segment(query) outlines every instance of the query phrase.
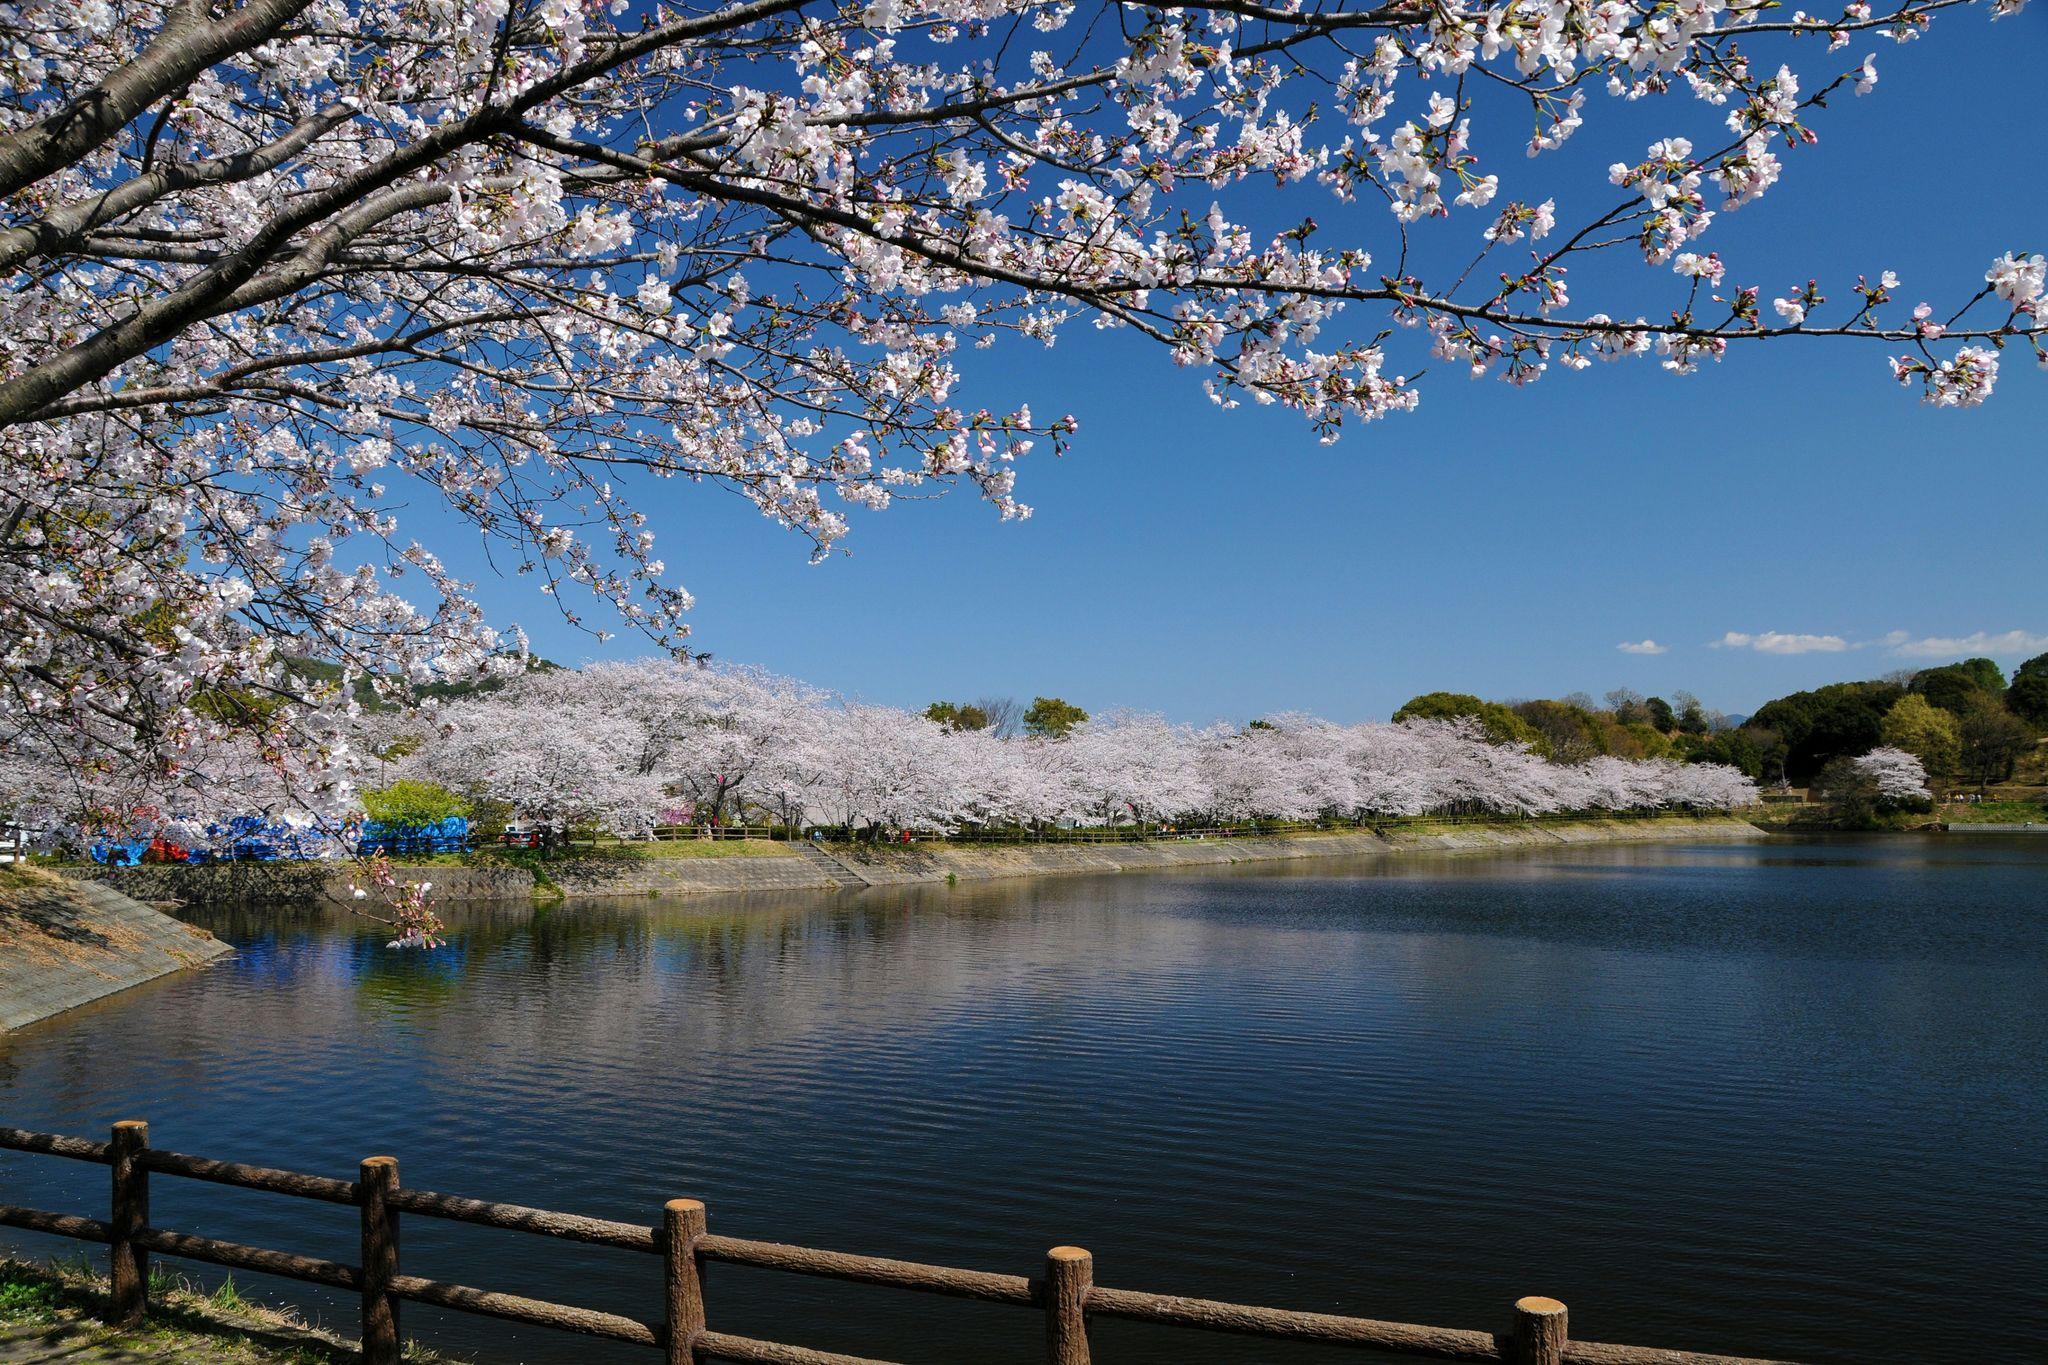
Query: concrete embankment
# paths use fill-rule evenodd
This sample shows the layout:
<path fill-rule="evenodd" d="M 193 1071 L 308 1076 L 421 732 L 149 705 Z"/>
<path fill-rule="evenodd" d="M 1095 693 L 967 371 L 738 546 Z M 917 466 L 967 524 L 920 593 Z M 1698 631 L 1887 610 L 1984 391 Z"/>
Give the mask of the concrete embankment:
<path fill-rule="evenodd" d="M 1385 836 L 1366 831 L 1263 838 L 1173 839 L 1131 843 L 1007 845 L 805 845 L 783 857 L 664 859 L 595 859 L 551 866 L 550 877 L 565 895 L 701 894 L 734 891 L 828 889 L 1034 876 L 1158 871 L 1260 862 L 1397 855 L 1419 852 L 1480 851 L 1606 843 L 1751 838 L 1763 833 L 1739 818 L 1703 818 L 1413 827 L 1391 830 Z"/>
<path fill-rule="evenodd" d="M 229 945 L 105 885 L 64 879 L 28 869 L 0 869 L 0 1033 L 231 952 Z"/>

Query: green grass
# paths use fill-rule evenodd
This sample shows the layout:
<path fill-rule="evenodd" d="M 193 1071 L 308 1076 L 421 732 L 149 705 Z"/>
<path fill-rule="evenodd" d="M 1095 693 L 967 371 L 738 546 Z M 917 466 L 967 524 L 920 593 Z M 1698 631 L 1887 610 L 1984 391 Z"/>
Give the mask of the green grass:
<path fill-rule="evenodd" d="M 1948 803 L 1939 808 L 1939 817 L 1952 825 L 1991 823 L 2048 823 L 2048 806 L 2040 802 L 2015 800 L 1996 800 L 1979 803 Z"/>
<path fill-rule="evenodd" d="M 618 845 L 600 845 L 601 848 L 613 847 L 632 850 L 641 856 L 660 859 L 731 857 L 749 858 L 789 856 L 794 851 L 788 842 L 760 839 L 678 839 Z"/>
<path fill-rule="evenodd" d="M 24 1278 L 5 1278 L 6 1265 L 0 1263 L 0 1323 L 17 1324 L 36 1324 L 51 1321 L 62 1304 L 57 1287 L 48 1282 Z"/>
<path fill-rule="evenodd" d="M 241 1313 L 250 1311 L 252 1304 L 242 1296 L 231 1275 L 224 1278 L 222 1282 L 207 1296 L 209 1303 L 217 1309 L 227 1313 Z"/>
<path fill-rule="evenodd" d="M 29 1326 L 43 1329 L 55 1359 L 85 1363 L 147 1359 L 217 1365 L 343 1365 L 356 1355 L 339 1337 L 309 1329 L 296 1316 L 246 1301 L 230 1277 L 209 1293 L 152 1262 L 149 1288 L 150 1314 L 139 1327 L 111 1328 L 99 1320 L 107 1288 L 90 1256 L 81 1253 L 40 1264 L 0 1258 L 0 1327 Z M 424 1363 L 441 1359 L 409 1343 L 406 1358 Z"/>

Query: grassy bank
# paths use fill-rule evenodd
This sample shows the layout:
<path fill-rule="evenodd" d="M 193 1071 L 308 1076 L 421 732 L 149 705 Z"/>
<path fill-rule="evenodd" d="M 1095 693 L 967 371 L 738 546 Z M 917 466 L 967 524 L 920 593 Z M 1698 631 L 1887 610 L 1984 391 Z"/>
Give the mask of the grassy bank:
<path fill-rule="evenodd" d="M 0 1361 L 62 1361 L 69 1365 L 138 1365 L 144 1361 L 175 1365 L 338 1365 L 357 1359 L 352 1343 L 310 1327 L 293 1315 L 246 1301 L 231 1278 L 207 1292 L 156 1264 L 151 1266 L 150 1314 L 139 1327 L 114 1329 L 99 1321 L 106 1285 L 83 1254 L 74 1259 L 42 1264 L 0 1259 Z M 415 1348 L 406 1353 L 409 1360 L 431 1362 L 442 1358 Z"/>
<path fill-rule="evenodd" d="M 638 856 L 659 859 L 726 857 L 785 857 L 793 855 L 794 850 L 790 843 L 763 839 L 679 839 L 640 843 L 627 843 L 599 845 L 601 851 L 622 850 Z"/>
<path fill-rule="evenodd" d="M 1979 803 L 1949 803 L 1940 807 L 1938 814 L 1941 819 L 1952 826 L 1998 823 L 2020 824 L 2029 823 L 2041 824 L 2048 823 L 2048 805 L 2040 801 L 2018 800 L 1992 800 Z"/>

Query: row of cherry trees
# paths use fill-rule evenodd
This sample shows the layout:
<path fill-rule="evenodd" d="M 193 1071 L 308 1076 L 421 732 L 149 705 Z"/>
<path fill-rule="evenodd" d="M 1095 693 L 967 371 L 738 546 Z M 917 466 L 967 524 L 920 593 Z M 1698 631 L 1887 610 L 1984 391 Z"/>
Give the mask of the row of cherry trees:
<path fill-rule="evenodd" d="M 528 816 L 638 833 L 680 810 L 684 819 L 939 831 L 987 825 L 1141 825 L 1198 820 L 1353 818 L 1461 811 L 1516 814 L 1671 807 L 1727 808 L 1753 800 L 1754 785 L 1730 767 L 1600 758 L 1581 765 L 1550 764 L 1521 746 L 1489 744 L 1469 721 L 1346 725 L 1290 714 L 1248 726 L 1192 727 L 1129 711 L 1097 717 L 1062 739 L 999 739 L 986 732 L 955 731 L 912 712 L 845 699 L 757 670 L 648 661 L 532 674 L 504 689 L 429 711 L 377 719 L 373 746 L 405 733 L 425 740 L 391 769 L 504 802 Z"/>

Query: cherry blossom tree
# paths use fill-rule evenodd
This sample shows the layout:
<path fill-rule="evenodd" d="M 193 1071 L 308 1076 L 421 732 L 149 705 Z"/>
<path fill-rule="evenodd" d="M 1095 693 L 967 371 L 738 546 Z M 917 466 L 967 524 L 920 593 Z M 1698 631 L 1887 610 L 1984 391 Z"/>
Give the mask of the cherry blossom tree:
<path fill-rule="evenodd" d="M 666 799 L 653 759 L 657 745 L 644 716 L 629 706 L 636 693 L 630 682 L 644 678 L 651 690 L 658 680 L 644 667 L 622 677 L 621 666 L 530 673 L 502 689 L 428 711 L 433 733 L 419 749 L 400 761 L 398 773 L 427 777 L 449 788 L 507 802 L 527 818 L 559 824 L 594 824 L 629 834 L 644 830 Z"/>
<path fill-rule="evenodd" d="M 1916 756 L 1896 748 L 1878 747 L 1853 760 L 1856 776 L 1870 786 L 1878 805 L 1885 807 L 1923 806 L 1933 800 L 1924 766 Z"/>
<path fill-rule="evenodd" d="M 826 822 L 851 830 L 918 829 L 935 831 L 958 826 L 975 786 L 960 759 L 973 749 L 954 740 L 964 738 L 914 712 L 850 702 L 839 705 L 829 723 L 839 758 L 821 791 L 819 808 Z"/>
<path fill-rule="evenodd" d="M 0 268 L 7 272 L 0 364 L 0 737 L 81 769 L 103 758 L 170 777 L 292 747 L 324 764 L 356 674 L 388 686 L 516 668 L 523 637 L 487 623 L 467 584 L 399 515 L 408 500 L 431 495 L 587 629 L 629 628 L 681 650 L 688 605 L 634 500 L 661 479 L 724 486 L 826 551 L 847 532 L 846 510 L 962 481 L 1014 518 L 1018 460 L 1073 433 L 1067 418 L 978 408 L 962 390 L 962 350 L 1052 339 L 1077 324 L 1129 331 L 1198 373 L 1213 401 L 1292 407 L 1323 435 L 1415 407 L 1430 358 L 1512 381 L 1643 355 L 1682 375 L 1734 348 L 1806 335 L 1877 347 L 1898 379 L 1941 407 L 1982 402 L 2014 351 L 2044 353 L 2048 260 L 2016 243 L 1976 280 L 1922 283 L 1818 268 L 1805 283 L 1756 278 L 1712 249 L 1718 214 L 1755 210 L 1846 96 L 1878 86 L 1872 43 L 1913 39 L 1960 0 L 1850 0 L 1837 12 L 1787 14 L 1764 0 L 1534 0 L 1085 7 L 1061 0 L 747 0 L 634 7 L 583 0 L 22 0 L 0 12 Z M 1564 222 L 1555 189 L 1508 154 L 1541 156 L 1599 114 L 1641 126 L 1643 154 L 1610 169 L 1603 206 Z M 1570 278 L 1583 260 L 1636 257 L 1639 280 L 1592 290 Z M 286 666 L 292 653 L 347 666 L 326 685 Z M 1672 96 L 1708 107 L 1683 121 Z"/>
<path fill-rule="evenodd" d="M 638 665 L 596 665 L 584 672 L 598 677 L 609 707 L 642 735 L 638 769 L 687 806 L 698 821 L 710 826 L 725 822 L 745 797 L 770 790 L 781 793 L 785 806 L 803 784 L 800 775 L 781 771 L 792 762 L 800 764 L 827 698 L 803 684 L 756 669 L 664 662 Z"/>
<path fill-rule="evenodd" d="M 1063 742 L 1036 747 L 1057 751 L 1071 759 L 1072 809 L 1061 813 L 1094 825 L 1153 824 L 1212 807 L 1215 800 L 1201 765 L 1200 736 L 1184 726 L 1174 725 L 1157 716 L 1119 711 L 1089 720 Z"/>
<path fill-rule="evenodd" d="M 1060 738 L 958 730 L 919 713 L 840 698 L 761 670 L 652 661 L 530 674 L 502 689 L 418 712 L 433 736 L 395 762 L 393 771 L 509 803 L 531 817 L 600 824 L 622 834 L 645 834 L 665 808 L 718 802 L 722 817 L 837 827 L 856 833 L 915 830 L 939 833 L 1066 824 L 1114 828 L 1173 822 L 1368 821 L 1432 813 L 1522 815 L 1673 808 L 1728 809 L 1753 803 L 1756 787 L 1733 768 L 1601 757 L 1576 765 L 1548 762 L 1525 745 L 1492 743 L 1472 718 L 1345 726 L 1295 713 L 1244 726 L 1189 727 L 1137 712 L 1108 712 Z"/>

